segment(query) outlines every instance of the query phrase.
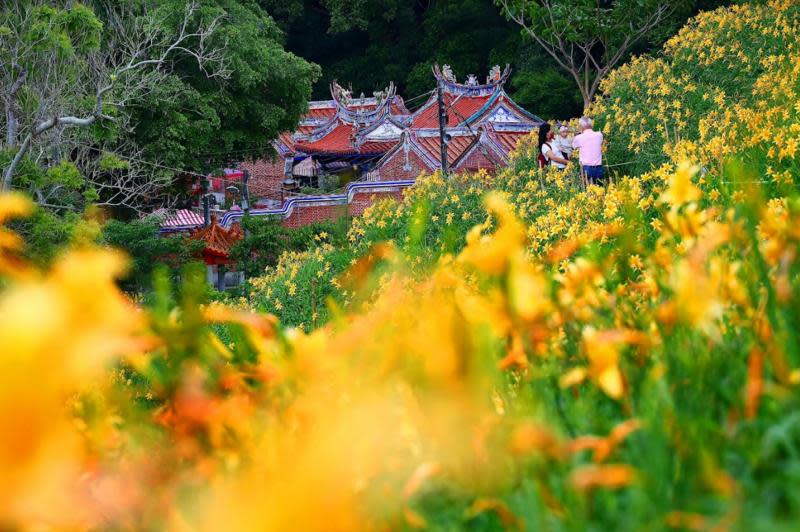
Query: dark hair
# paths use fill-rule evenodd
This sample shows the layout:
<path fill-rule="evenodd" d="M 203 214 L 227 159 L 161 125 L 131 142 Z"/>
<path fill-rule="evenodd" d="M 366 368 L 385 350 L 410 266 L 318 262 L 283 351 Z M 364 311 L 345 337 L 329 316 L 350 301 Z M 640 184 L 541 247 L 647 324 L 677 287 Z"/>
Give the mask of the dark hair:
<path fill-rule="evenodd" d="M 547 136 L 551 129 L 550 123 L 544 123 L 539 127 L 538 142 L 538 148 L 541 153 L 542 146 L 547 142 Z"/>

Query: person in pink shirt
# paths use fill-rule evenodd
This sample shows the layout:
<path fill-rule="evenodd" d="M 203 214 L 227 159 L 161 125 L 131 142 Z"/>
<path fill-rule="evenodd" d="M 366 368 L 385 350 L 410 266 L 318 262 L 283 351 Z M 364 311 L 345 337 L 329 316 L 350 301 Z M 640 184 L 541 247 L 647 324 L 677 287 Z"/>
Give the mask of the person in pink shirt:
<path fill-rule="evenodd" d="M 572 144 L 573 148 L 579 150 L 579 159 L 582 170 L 589 183 L 596 184 L 604 179 L 604 170 L 602 160 L 602 150 L 603 136 L 602 132 L 597 132 L 593 130 L 593 122 L 591 118 L 585 116 L 580 119 L 579 124 L 581 133 L 575 136 Z"/>

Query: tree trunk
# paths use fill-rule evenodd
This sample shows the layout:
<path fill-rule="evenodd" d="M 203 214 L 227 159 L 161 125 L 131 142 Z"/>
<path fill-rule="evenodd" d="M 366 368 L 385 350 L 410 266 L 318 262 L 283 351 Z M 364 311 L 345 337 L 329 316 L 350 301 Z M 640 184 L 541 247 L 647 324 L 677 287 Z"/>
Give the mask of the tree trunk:
<path fill-rule="evenodd" d="M 27 152 L 32 140 L 32 134 L 29 133 L 13 158 L 5 169 L 3 177 L 1 191 L 6 192 L 10 191 L 13 177 L 17 167 L 24 156 Z"/>
<path fill-rule="evenodd" d="M 591 105 L 593 100 L 594 94 L 581 90 L 583 100 L 583 104 L 584 114 L 588 113 L 588 111 Z"/>
<path fill-rule="evenodd" d="M 6 147 L 9 148 L 16 146 L 17 142 L 17 139 L 19 123 L 13 108 L 13 103 L 7 102 L 5 107 L 6 123 Z"/>
<path fill-rule="evenodd" d="M 7 147 L 13 147 L 17 145 L 17 141 L 19 128 L 19 121 L 14 110 L 16 101 L 16 96 L 19 91 L 26 82 L 28 73 L 27 69 L 21 68 L 17 78 L 10 87 L 4 99 L 5 103 L 6 125 L 7 129 L 6 134 L 6 141 Z M 16 61 L 12 59 L 12 68 L 18 68 Z"/>

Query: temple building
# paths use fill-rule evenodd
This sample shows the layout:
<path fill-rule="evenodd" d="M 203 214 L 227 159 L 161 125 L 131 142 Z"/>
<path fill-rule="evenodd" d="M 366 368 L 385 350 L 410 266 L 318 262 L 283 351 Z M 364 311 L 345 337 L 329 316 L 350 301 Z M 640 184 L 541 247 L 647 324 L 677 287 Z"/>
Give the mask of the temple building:
<path fill-rule="evenodd" d="M 215 286 L 218 290 L 223 291 L 228 287 L 237 285 L 241 279 L 241 275 L 235 271 L 235 265 L 230 256 L 232 246 L 244 236 L 240 224 L 231 224 L 231 228 L 224 228 L 218 224 L 216 216 L 212 216 L 209 225 L 195 230 L 190 234 L 189 238 L 203 243 L 200 257 L 207 266 L 207 280 L 210 285 Z"/>
<path fill-rule="evenodd" d="M 508 164 L 508 156 L 520 138 L 544 122 L 517 104 L 505 93 L 504 86 L 510 72 L 509 66 L 503 71 L 496 65 L 482 85 L 473 74 L 462 84 L 457 82 L 450 68 L 446 65 L 441 68 L 434 66 L 434 75 L 441 90 L 447 117 L 447 164 L 449 170 L 456 172 L 484 169 L 491 172 Z M 441 146 L 439 130 L 439 114 L 438 95 L 434 91 L 426 103 L 412 115 L 410 126 L 405 129 L 400 141 L 378 162 L 369 176 L 369 180 L 413 179 L 422 172 L 432 172 L 441 168 Z"/>
<path fill-rule="evenodd" d="M 240 168 L 249 170 L 251 177 L 252 190 L 266 191 L 265 196 L 270 200 L 281 202 L 288 194 L 304 186 L 317 188 L 329 184 L 334 188 L 360 178 L 364 174 L 399 141 L 402 131 L 410 125 L 411 115 L 392 83 L 386 90 L 374 93 L 372 97 L 352 98 L 352 92 L 333 82 L 330 87 L 332 99 L 309 102 L 309 110 L 294 133 L 284 133 L 273 143 L 277 155 L 275 159 L 241 163 Z"/>
<path fill-rule="evenodd" d="M 353 180 L 390 181 L 413 179 L 423 172 L 432 172 L 440 168 L 440 143 L 437 92 L 433 90 L 426 102 L 413 113 L 409 112 L 393 84 L 370 97 L 354 98 L 351 92 L 334 82 L 331 86 L 331 100 L 309 102 L 309 111 L 293 134 L 282 134 L 274 143 L 277 155 L 275 159 L 240 164 L 251 174 L 251 195 L 258 197 L 259 193 L 278 204 L 300 186 L 321 187 L 331 175 L 334 185 L 342 186 Z M 508 164 L 508 155 L 520 138 L 544 122 L 514 102 L 503 89 L 511 70 L 494 66 L 483 84 L 472 74 L 462 83 L 458 82 L 449 66 L 433 67 L 434 78 L 442 90 L 447 115 L 448 167 L 453 171 L 472 171 L 483 168 L 490 172 Z"/>
<path fill-rule="evenodd" d="M 432 68 L 436 85 L 419 108 L 411 112 L 393 84 L 369 97 L 353 97 L 352 92 L 335 82 L 330 85 L 331 99 L 310 102 L 308 111 L 294 132 L 285 132 L 274 141 L 275 157 L 252 162 L 242 162 L 210 184 L 217 205 L 233 204 L 228 211 L 217 210 L 220 229 L 230 227 L 245 215 L 235 202 L 243 197 L 244 185 L 235 181 L 249 175 L 250 214 L 280 218 L 286 226 L 294 227 L 346 215 L 358 216 L 378 197 L 402 198 L 402 190 L 413 185 L 419 174 L 441 170 L 441 136 L 439 128 L 439 91 L 446 115 L 445 136 L 448 172 L 484 170 L 491 173 L 509 164 L 509 156 L 521 138 L 535 130 L 544 121 L 514 102 L 505 91 L 511 68 L 495 66 L 482 83 L 474 74 L 459 83 L 449 66 L 436 66 Z M 208 266 L 228 266 L 224 257 L 205 254 Z M 174 227 L 162 226 L 162 232 L 186 230 L 182 222 L 173 222 Z M 215 228 L 208 236 L 214 240 L 219 230 Z"/>

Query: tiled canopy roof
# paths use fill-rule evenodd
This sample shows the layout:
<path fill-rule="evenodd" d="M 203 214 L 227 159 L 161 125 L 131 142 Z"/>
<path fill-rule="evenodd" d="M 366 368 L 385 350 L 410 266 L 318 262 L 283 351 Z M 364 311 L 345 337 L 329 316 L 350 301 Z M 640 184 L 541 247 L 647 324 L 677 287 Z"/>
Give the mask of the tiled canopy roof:
<path fill-rule="evenodd" d="M 212 216 L 210 225 L 197 230 L 191 235 L 191 239 L 204 242 L 205 247 L 202 252 L 205 262 L 211 264 L 223 263 L 229 260 L 231 247 L 242 238 L 243 234 L 240 226 L 236 224 L 229 229 L 224 228 L 218 224 L 216 216 Z"/>
<path fill-rule="evenodd" d="M 325 101 L 323 102 L 314 102 L 310 105 L 309 110 L 305 117 L 306 120 L 313 119 L 322 120 L 332 118 L 336 113 L 336 106 L 334 101 Z"/>
<path fill-rule="evenodd" d="M 326 134 L 317 140 L 305 141 L 300 141 L 296 144 L 296 148 L 300 151 L 307 153 L 347 153 L 355 151 L 353 144 L 352 138 L 354 134 L 354 126 L 341 122 L 339 122 Z"/>

